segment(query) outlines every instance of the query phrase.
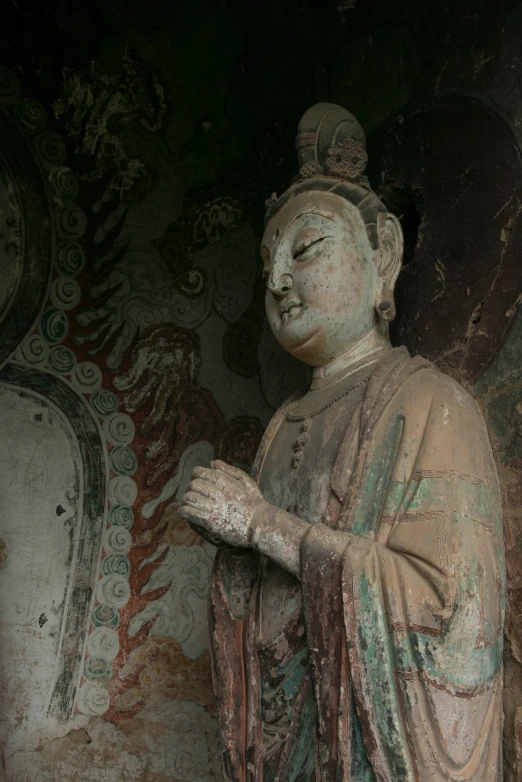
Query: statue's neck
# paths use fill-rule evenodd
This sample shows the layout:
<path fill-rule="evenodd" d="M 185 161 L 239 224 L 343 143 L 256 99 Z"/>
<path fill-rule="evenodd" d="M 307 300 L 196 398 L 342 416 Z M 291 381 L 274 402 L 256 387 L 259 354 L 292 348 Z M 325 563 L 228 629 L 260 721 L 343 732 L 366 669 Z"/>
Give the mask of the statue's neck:
<path fill-rule="evenodd" d="M 347 351 L 324 366 L 314 368 L 311 389 L 319 385 L 324 385 L 324 379 L 334 375 L 338 377 L 342 376 L 345 377 L 351 373 L 351 370 L 359 369 L 366 359 L 376 358 L 378 357 L 373 355 L 380 351 L 390 349 L 391 345 L 387 334 L 383 334 L 381 330 L 376 326 Z"/>

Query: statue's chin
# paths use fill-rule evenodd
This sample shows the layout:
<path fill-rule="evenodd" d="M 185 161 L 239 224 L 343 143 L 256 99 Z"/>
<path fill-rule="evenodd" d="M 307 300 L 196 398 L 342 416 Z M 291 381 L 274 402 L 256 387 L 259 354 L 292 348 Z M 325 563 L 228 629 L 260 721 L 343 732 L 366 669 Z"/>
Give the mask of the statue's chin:
<path fill-rule="evenodd" d="M 288 323 L 278 323 L 276 328 L 272 328 L 274 335 L 283 348 L 290 350 L 306 342 L 313 334 L 317 330 L 317 326 L 307 328 L 301 323 L 286 322 Z"/>
<path fill-rule="evenodd" d="M 280 329 L 275 336 L 280 345 L 288 352 L 296 358 L 308 364 L 315 366 L 321 365 L 324 361 L 322 354 L 324 349 L 324 339 L 322 338 L 321 329 L 317 325 L 305 331 L 302 329 L 291 331 L 288 327 L 284 329 Z"/>

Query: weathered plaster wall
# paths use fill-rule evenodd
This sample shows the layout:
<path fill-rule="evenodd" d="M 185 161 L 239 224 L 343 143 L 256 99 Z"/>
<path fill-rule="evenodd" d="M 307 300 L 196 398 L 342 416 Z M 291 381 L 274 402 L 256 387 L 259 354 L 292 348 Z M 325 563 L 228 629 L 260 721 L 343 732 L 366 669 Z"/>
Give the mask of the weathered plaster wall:
<path fill-rule="evenodd" d="M 272 410 L 303 378 L 303 372 L 276 348 L 264 324 L 263 290 L 257 256 L 265 199 L 288 184 L 295 170 L 293 139 L 300 114 L 316 100 L 338 101 L 356 114 L 369 134 L 372 183 L 401 217 L 406 235 L 406 265 L 400 279 L 395 339 L 433 359 L 475 392 L 488 420 L 504 493 L 510 598 L 506 650 L 506 780 L 522 779 L 522 616 L 520 612 L 522 547 L 522 325 L 519 317 L 521 228 L 522 8 L 514 1 L 458 3 L 312 0 L 267 2 L 71 0 L 33 3 L 8 0 L 2 31 L 0 182 L 0 445 L 3 468 L 0 484 L 0 634 L 0 734 L 9 781 L 207 782 L 221 778 L 206 629 L 206 592 L 213 553 L 176 515 L 177 502 L 193 466 L 216 456 L 248 467 Z"/>

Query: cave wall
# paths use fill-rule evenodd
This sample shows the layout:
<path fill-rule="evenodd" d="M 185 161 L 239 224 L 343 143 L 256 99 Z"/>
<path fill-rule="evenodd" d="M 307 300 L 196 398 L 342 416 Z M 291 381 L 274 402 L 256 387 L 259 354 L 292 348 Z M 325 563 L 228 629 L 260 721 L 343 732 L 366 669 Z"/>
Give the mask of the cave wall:
<path fill-rule="evenodd" d="M 219 457 L 248 469 L 271 413 L 307 376 L 276 347 L 265 326 L 258 249 L 266 197 L 285 188 L 295 172 L 294 136 L 301 113 L 317 100 L 336 101 L 357 115 L 368 135 L 371 183 L 401 219 L 406 237 L 406 258 L 396 294 L 399 312 L 392 339 L 433 360 L 474 392 L 486 415 L 503 489 L 509 594 L 506 630 L 505 780 L 522 779 L 522 324 L 519 313 L 521 277 L 522 6 L 508 0 L 449 3 L 372 0 L 286 0 L 258 2 L 75 0 L 33 3 L 11 0 L 2 11 L 0 90 L 0 422 L 2 463 L 9 464 L 0 481 L 1 688 L 0 736 L 8 780 L 20 781 L 203 782 L 221 778 L 206 626 L 206 594 L 214 550 L 180 520 L 175 510 L 193 467 Z"/>

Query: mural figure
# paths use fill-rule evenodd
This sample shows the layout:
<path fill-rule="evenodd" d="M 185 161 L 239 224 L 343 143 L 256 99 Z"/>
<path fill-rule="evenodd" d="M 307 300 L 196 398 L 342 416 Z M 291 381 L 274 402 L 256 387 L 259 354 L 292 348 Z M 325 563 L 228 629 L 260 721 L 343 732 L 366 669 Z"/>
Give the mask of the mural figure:
<path fill-rule="evenodd" d="M 265 266 L 267 319 L 278 341 L 290 353 L 313 368 L 311 386 L 288 400 L 272 419 L 259 450 L 252 477 L 220 461 L 195 469 L 181 512 L 184 518 L 218 546 L 211 589 L 211 638 L 214 675 L 227 779 L 304 782 L 310 780 L 493 782 L 501 779 L 502 647 L 504 574 L 500 499 L 495 467 L 485 425 L 474 400 L 455 382 L 419 356 L 412 359 L 404 347 L 391 348 L 387 327 L 395 312 L 393 291 L 403 258 L 400 224 L 373 192 L 364 174 L 367 159 L 364 133 L 355 118 L 337 105 L 317 104 L 302 117 L 296 143 L 300 166 L 298 178 L 282 196 L 270 199 L 261 251 Z"/>

